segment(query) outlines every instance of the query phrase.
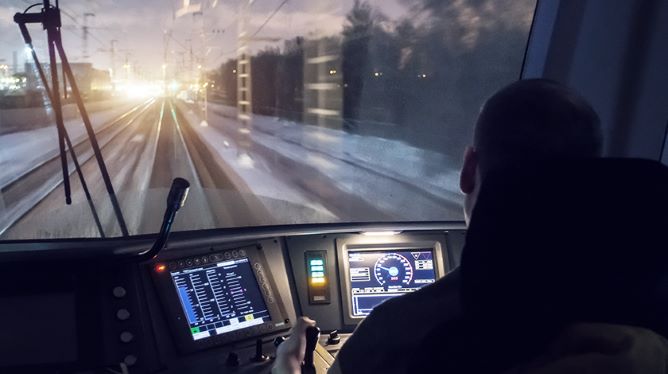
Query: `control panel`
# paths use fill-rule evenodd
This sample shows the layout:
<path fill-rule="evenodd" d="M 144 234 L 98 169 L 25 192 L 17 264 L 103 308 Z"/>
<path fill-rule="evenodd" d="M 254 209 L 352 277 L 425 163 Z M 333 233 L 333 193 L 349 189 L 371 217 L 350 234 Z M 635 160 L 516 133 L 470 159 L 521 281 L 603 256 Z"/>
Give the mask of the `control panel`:
<path fill-rule="evenodd" d="M 302 314 L 316 320 L 323 331 L 352 332 L 358 323 L 379 304 L 387 299 L 409 293 L 435 282 L 456 266 L 456 262 L 463 239 L 461 232 L 418 232 L 365 235 L 361 233 L 291 237 L 286 239 L 288 254 L 300 303 L 298 307 Z"/>
<path fill-rule="evenodd" d="M 319 332 L 310 331 L 308 362 L 304 362 L 306 372 L 325 373 L 359 322 L 387 299 L 401 296 L 432 284 L 454 267 L 463 242 L 463 231 L 429 231 L 367 236 L 358 232 L 249 238 L 174 245 L 152 260 L 142 263 L 83 260 L 54 264 L 0 265 L 1 318 L 4 334 L 0 336 L 0 343 L 7 348 L 0 355 L 0 372 L 46 371 L 87 372 L 95 370 L 136 373 L 186 373 L 217 372 L 270 373 L 277 347 L 288 337 L 296 317 L 304 315 L 316 320 Z"/>
<path fill-rule="evenodd" d="M 177 346 L 181 352 L 189 352 L 226 344 L 254 337 L 286 330 L 292 326 L 282 299 L 276 297 L 276 288 L 261 247 L 251 246 L 218 251 L 209 250 L 204 254 L 191 257 L 170 259 L 153 264 L 152 274 Z"/>

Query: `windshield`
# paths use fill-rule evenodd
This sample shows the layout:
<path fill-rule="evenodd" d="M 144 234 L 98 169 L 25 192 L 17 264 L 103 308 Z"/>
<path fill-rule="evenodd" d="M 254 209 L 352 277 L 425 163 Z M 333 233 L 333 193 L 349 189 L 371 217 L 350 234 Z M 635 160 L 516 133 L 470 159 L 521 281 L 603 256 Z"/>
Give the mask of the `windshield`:
<path fill-rule="evenodd" d="M 39 68 L 12 17 L 26 8 L 26 2 L 17 0 L 0 4 L 0 240 L 116 236 L 158 232 L 171 182 L 176 176 L 190 180 L 189 198 L 176 219 L 175 230 L 312 223 L 414 221 L 463 221 L 458 174 L 464 150 L 471 140 L 476 116 L 486 97 L 519 77 L 536 0 L 146 0 L 60 0 L 62 44 L 70 64 L 50 63 L 46 33 L 39 24 L 27 24 L 48 85 L 40 79 Z M 68 68 L 74 77 L 99 148 L 99 155 L 81 118 Z M 63 122 L 61 133 L 57 129 L 56 112 L 45 87 L 53 88 L 52 71 L 56 72 Z M 63 141 L 72 205 L 66 205 L 59 133 L 68 135 Z M 42 3 L 27 12 L 40 12 Z"/>

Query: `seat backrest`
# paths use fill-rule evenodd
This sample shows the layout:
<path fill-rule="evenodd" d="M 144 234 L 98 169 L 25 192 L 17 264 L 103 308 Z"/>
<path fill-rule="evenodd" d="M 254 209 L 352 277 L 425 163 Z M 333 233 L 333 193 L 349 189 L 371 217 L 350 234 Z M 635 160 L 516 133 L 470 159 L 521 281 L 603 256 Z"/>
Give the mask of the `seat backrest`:
<path fill-rule="evenodd" d="M 480 339 L 495 349 L 490 360 L 497 360 L 501 366 L 514 364 L 537 354 L 564 326 L 574 322 L 604 322 L 644 326 L 668 337 L 668 168 L 655 161 L 632 159 L 600 159 L 548 163 L 490 173 L 484 181 L 471 221 L 462 258 L 462 302 L 466 317 Z"/>

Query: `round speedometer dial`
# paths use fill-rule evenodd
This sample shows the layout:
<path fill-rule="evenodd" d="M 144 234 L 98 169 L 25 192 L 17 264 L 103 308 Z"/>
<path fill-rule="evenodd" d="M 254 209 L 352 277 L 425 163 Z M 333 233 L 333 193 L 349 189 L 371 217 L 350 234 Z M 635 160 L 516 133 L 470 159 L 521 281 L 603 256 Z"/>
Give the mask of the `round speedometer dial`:
<path fill-rule="evenodd" d="M 413 269 L 409 260 L 397 253 L 391 253 L 383 256 L 377 260 L 374 266 L 374 271 L 375 277 L 379 284 L 385 287 L 392 286 L 398 286 L 407 285 L 411 282 L 413 275 Z"/>

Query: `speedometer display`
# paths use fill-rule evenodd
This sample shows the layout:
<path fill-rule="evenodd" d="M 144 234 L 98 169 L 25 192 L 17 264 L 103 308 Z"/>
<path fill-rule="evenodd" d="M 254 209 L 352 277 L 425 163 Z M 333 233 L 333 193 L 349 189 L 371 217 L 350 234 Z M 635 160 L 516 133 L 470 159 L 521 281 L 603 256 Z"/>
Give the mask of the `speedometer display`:
<path fill-rule="evenodd" d="M 348 257 L 350 289 L 348 291 L 350 296 L 352 316 L 367 316 L 373 308 L 388 299 L 406 294 L 417 290 L 424 286 L 435 282 L 436 278 L 433 249 L 429 248 L 421 249 L 410 249 L 360 250 L 348 252 Z"/>
<path fill-rule="evenodd" d="M 386 288 L 396 286 L 404 286 L 409 284 L 413 277 L 413 268 L 410 261 L 405 257 L 397 253 L 389 253 L 379 258 L 374 265 L 374 271 L 375 277 L 379 284 Z"/>

